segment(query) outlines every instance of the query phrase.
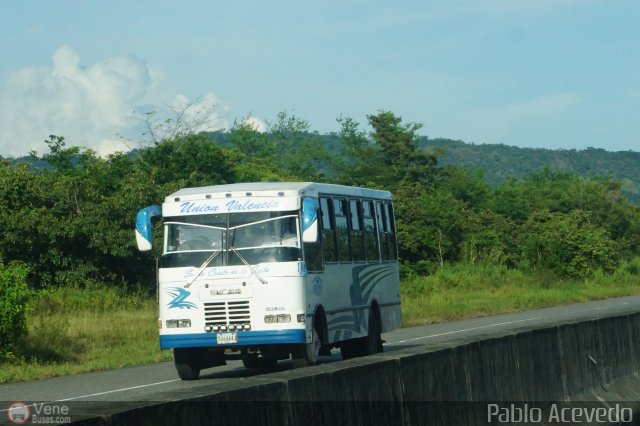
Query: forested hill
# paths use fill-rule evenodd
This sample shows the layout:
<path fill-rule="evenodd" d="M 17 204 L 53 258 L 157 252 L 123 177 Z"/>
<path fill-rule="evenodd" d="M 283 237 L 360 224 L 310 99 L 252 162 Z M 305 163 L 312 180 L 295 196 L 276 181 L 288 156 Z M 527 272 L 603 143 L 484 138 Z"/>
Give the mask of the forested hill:
<path fill-rule="evenodd" d="M 439 165 L 454 165 L 467 169 L 478 169 L 484 172 L 485 178 L 490 185 L 495 186 L 510 177 L 521 178 L 548 168 L 555 171 L 570 171 L 583 177 L 610 177 L 623 182 L 623 191 L 634 204 L 640 204 L 640 152 L 628 151 L 610 152 L 603 149 L 589 148 L 582 150 L 555 150 L 535 148 L 522 148 L 498 144 L 487 144 L 477 145 L 446 139 L 431 139 L 423 138 L 418 142 L 422 148 L 433 151 L 441 149 L 445 152 L 439 156 Z"/>
<path fill-rule="evenodd" d="M 482 170 L 488 184 L 495 187 L 510 177 L 521 179 L 547 168 L 554 171 L 568 171 L 584 177 L 609 177 L 623 182 L 623 191 L 633 204 L 640 204 L 640 152 L 629 151 L 611 152 L 603 149 L 589 148 L 582 150 L 555 150 L 536 148 L 522 148 L 500 144 L 472 144 L 448 139 L 420 137 L 417 141 L 419 148 L 429 151 L 442 152 L 438 157 L 438 165 L 443 166 L 452 165 L 469 170 Z M 341 151 L 340 137 L 334 133 L 322 135 L 310 132 L 306 137 L 319 139 L 331 154 Z M 229 143 L 225 133 L 217 132 L 208 135 L 224 147 Z"/>
<path fill-rule="evenodd" d="M 480 169 L 485 171 L 487 181 L 492 185 L 496 185 L 509 177 L 523 177 L 547 167 L 553 170 L 568 170 L 585 177 L 607 176 L 622 180 L 628 180 L 632 182 L 640 182 L 640 153 L 631 151 L 617 152 L 610 152 L 603 149 L 589 148 L 582 150 L 555 150 L 535 148 L 522 148 L 498 144 L 487 144 L 477 145 L 446 139 L 429 139 L 423 138 L 420 142 L 420 146 L 429 150 L 445 149 L 444 153 L 439 157 L 441 166 L 451 164 L 470 169 Z"/>

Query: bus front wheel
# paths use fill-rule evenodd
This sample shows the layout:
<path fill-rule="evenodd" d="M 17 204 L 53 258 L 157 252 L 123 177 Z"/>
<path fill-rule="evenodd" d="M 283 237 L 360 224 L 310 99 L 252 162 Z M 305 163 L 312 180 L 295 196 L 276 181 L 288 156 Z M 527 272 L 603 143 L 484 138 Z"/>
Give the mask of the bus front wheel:
<path fill-rule="evenodd" d="M 312 333 L 312 341 L 309 343 L 297 346 L 292 352 L 292 361 L 294 368 L 298 368 L 310 366 L 318 364 L 318 361 L 322 344 L 317 328 L 314 325 Z"/>
<path fill-rule="evenodd" d="M 174 351 L 174 361 L 178 375 L 183 380 L 195 380 L 199 378 L 200 368 L 199 355 L 193 351 L 187 348 L 176 348 Z"/>

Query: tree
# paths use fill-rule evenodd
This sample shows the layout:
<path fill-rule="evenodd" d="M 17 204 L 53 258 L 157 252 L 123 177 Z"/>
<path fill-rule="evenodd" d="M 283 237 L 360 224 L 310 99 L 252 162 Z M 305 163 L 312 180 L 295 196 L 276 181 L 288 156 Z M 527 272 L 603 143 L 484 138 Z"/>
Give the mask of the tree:
<path fill-rule="evenodd" d="M 169 184 L 176 189 L 180 187 L 211 185 L 231 182 L 235 180 L 234 165 L 237 157 L 230 150 L 221 148 L 203 134 L 182 136 L 173 140 L 165 140 L 145 149 L 141 150 L 137 161 L 140 168 L 145 171 L 154 183 L 160 185 Z"/>
<path fill-rule="evenodd" d="M 434 262 L 441 266 L 446 262 L 457 260 L 459 255 L 459 245 L 463 238 L 465 225 L 464 220 L 468 213 L 465 204 L 461 201 L 454 198 L 449 192 L 426 187 L 416 184 L 403 186 L 396 194 L 396 206 L 399 250 L 401 259 L 412 264 L 417 264 L 421 262 Z"/>
<path fill-rule="evenodd" d="M 341 152 L 334 157 L 333 164 L 337 174 L 336 178 L 337 182 L 357 186 L 367 186 L 372 187 L 379 186 L 379 182 L 374 182 L 382 166 L 379 154 L 379 149 L 373 142 L 368 139 L 366 132 L 359 129 L 359 123 L 349 117 L 341 117 L 337 120 L 341 127 L 340 131 L 338 135 L 341 143 Z"/>
<path fill-rule="evenodd" d="M 235 152 L 237 160 L 235 167 L 235 172 L 239 181 L 273 181 L 286 180 L 289 176 L 285 175 L 280 167 L 278 159 L 281 152 L 280 148 L 277 144 L 273 142 L 268 134 L 260 132 L 255 128 L 246 119 L 239 122 L 236 121 L 229 133 L 228 138 L 231 144 L 231 149 Z"/>
<path fill-rule="evenodd" d="M 323 181 L 325 172 L 329 169 L 328 163 L 329 153 L 315 135 L 308 132 L 309 126 L 306 121 L 286 112 L 280 112 L 275 121 L 267 123 L 267 132 L 261 133 L 251 126 L 246 119 L 235 123 L 229 134 L 232 149 L 238 154 L 238 163 L 235 170 L 240 181 L 269 181 L 292 180 Z"/>
<path fill-rule="evenodd" d="M 417 150 L 417 131 L 422 128 L 421 124 L 414 123 L 402 124 L 402 119 L 389 111 L 381 111 L 375 115 L 368 115 L 367 119 L 374 130 L 370 134 L 370 138 L 379 148 L 377 161 L 384 167 L 379 171 L 387 182 L 393 182 L 397 180 L 409 182 L 429 183 L 436 176 L 437 157 L 432 153 Z"/>
<path fill-rule="evenodd" d="M 389 189 L 393 190 L 405 184 L 411 183 L 430 184 L 437 176 L 437 154 L 419 150 L 417 146 L 418 137 L 416 133 L 422 126 L 416 123 L 402 124 L 402 119 L 389 111 L 381 111 L 377 114 L 366 116 L 373 130 L 367 134 L 359 129 L 359 123 L 348 117 L 341 117 L 337 120 L 341 126 L 340 136 L 343 146 L 336 165 L 339 180 L 345 183 Z"/>

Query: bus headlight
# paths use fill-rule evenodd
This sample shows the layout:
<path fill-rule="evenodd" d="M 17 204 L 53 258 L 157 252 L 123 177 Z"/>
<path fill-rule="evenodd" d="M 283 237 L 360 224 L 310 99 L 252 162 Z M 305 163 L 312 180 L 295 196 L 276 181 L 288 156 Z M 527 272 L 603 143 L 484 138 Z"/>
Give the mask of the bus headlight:
<path fill-rule="evenodd" d="M 291 315 L 287 314 L 281 314 L 277 315 L 277 322 L 280 323 L 290 323 L 291 321 Z"/>
<path fill-rule="evenodd" d="M 167 320 L 166 323 L 166 327 L 169 328 L 186 328 L 191 327 L 191 320 L 189 319 L 175 319 L 173 320 Z"/>
<path fill-rule="evenodd" d="M 265 323 L 271 324 L 274 323 L 287 323 L 291 322 L 291 315 L 289 314 L 280 314 L 276 315 L 265 315 L 264 319 Z"/>

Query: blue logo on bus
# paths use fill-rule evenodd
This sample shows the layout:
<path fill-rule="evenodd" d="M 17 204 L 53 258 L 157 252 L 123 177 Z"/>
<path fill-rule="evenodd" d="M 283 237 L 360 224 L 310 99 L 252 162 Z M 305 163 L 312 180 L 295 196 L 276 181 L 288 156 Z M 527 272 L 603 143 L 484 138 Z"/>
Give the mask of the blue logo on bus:
<path fill-rule="evenodd" d="M 186 309 L 196 308 L 197 310 L 197 305 L 191 302 L 186 300 L 192 293 L 183 288 L 179 287 L 168 288 L 168 292 L 173 298 L 168 304 L 168 308 L 188 308 Z"/>
<path fill-rule="evenodd" d="M 319 296 L 322 294 L 323 286 L 323 282 L 321 278 L 320 277 L 316 277 L 312 282 L 314 294 Z"/>

